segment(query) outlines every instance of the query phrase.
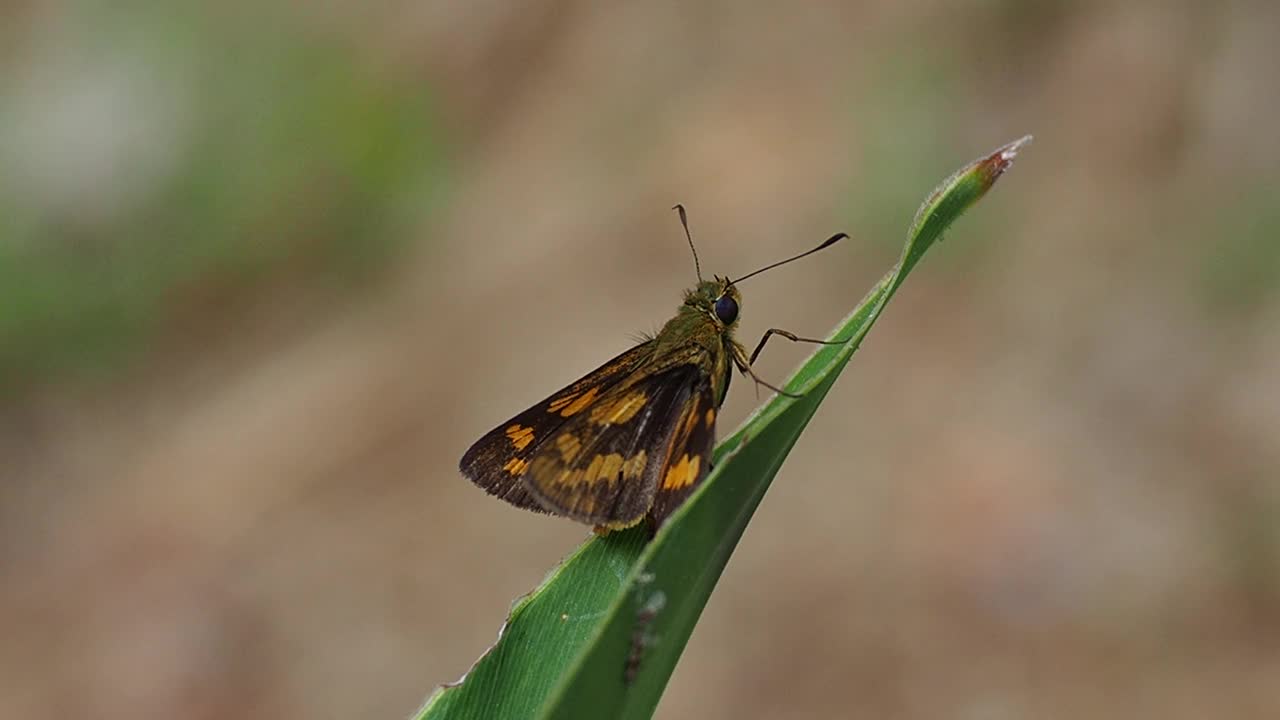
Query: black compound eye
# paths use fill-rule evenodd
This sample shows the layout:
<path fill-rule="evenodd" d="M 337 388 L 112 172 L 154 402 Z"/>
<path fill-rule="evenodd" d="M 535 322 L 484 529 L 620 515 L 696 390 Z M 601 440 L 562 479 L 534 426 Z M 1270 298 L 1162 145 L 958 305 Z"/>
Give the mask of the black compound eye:
<path fill-rule="evenodd" d="M 717 317 L 723 324 L 728 325 L 733 323 L 737 318 L 739 310 L 738 304 L 734 298 L 728 295 L 722 295 L 716 301 L 714 307 L 714 311 Z"/>

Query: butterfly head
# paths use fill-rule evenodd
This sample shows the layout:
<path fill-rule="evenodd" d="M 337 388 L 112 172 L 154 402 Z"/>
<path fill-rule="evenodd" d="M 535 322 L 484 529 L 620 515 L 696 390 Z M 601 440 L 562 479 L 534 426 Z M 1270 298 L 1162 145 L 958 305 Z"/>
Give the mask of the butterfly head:
<path fill-rule="evenodd" d="M 738 319 L 741 303 L 741 293 L 729 278 L 716 277 L 712 280 L 700 282 L 694 289 L 687 292 L 684 304 L 713 319 L 718 327 L 726 329 L 734 327 Z"/>

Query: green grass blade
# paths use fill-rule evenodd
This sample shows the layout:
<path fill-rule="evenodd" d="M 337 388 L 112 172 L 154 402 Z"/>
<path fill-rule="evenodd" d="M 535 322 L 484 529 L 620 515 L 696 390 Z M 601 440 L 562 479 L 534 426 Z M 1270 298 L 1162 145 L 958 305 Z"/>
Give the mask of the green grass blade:
<path fill-rule="evenodd" d="M 951 223 L 991 187 L 1029 138 L 1023 138 L 959 170 L 929 196 L 914 219 L 902 257 L 830 336 L 845 343 L 819 348 L 788 381 L 787 390 L 805 393 L 798 399 L 776 396 L 716 448 L 716 466 L 693 495 L 647 545 L 643 527 L 589 540 L 565 561 L 536 589 L 517 603 L 496 644 L 476 664 L 461 683 L 437 690 L 416 717 L 421 720 L 476 718 L 650 718 L 706 602 L 750 518 L 789 451 L 844 366 L 909 272 Z"/>

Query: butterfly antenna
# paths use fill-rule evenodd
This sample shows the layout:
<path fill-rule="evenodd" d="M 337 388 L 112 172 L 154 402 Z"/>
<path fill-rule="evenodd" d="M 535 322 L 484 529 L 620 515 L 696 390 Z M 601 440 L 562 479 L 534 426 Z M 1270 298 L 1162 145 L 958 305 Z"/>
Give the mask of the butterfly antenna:
<path fill-rule="evenodd" d="M 822 250 L 834 244 L 838 241 L 850 237 L 845 233 L 837 233 L 829 238 L 817 247 L 797 255 L 771 264 L 731 281 L 735 284 L 771 269 L 797 260 Z"/>
<path fill-rule="evenodd" d="M 680 220 L 693 255 L 695 263 L 695 270 L 699 282 L 702 283 L 702 277 L 700 273 L 700 267 L 697 254 L 691 236 L 687 220 L 687 214 L 683 205 L 678 203 L 671 208 L 677 211 Z"/>

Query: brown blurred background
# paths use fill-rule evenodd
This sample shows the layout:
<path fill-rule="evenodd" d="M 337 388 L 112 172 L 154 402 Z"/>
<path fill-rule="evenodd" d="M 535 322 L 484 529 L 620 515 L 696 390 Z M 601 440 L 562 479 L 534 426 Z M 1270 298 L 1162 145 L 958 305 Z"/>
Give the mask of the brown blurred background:
<path fill-rule="evenodd" d="M 408 2 L 170 3 L 0 2 L 0 716 L 7 718 L 400 718 L 412 712 L 437 683 L 456 679 L 493 639 L 510 604 L 585 536 L 584 527 L 511 509 L 466 483 L 455 462 L 477 435 L 660 326 L 694 276 L 672 203 L 686 203 L 706 271 L 740 274 L 845 229 L 857 240 L 745 285 L 744 340 L 771 326 L 825 333 L 893 261 L 914 208 L 938 180 L 963 163 L 1029 131 L 1037 136 L 1014 169 L 923 263 L 872 333 L 784 467 L 716 591 L 659 708 L 659 718 L 1267 718 L 1280 716 L 1280 143 L 1280 4 L 1253 2 L 766 3 Z M 782 343 L 767 352 L 759 372 L 780 381 L 808 350 Z M 734 383 L 722 435 L 758 403 L 746 383 Z"/>

